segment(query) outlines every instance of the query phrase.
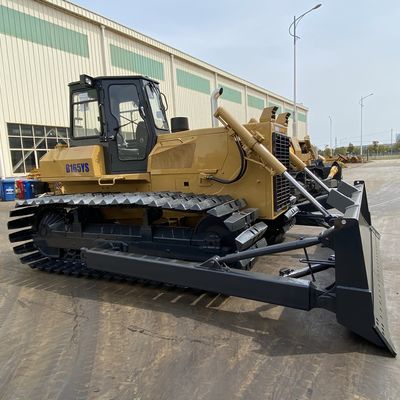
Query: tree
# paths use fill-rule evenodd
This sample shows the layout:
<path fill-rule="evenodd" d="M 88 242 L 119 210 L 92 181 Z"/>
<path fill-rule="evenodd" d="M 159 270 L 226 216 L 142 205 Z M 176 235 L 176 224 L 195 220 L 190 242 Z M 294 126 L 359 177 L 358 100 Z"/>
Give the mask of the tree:
<path fill-rule="evenodd" d="M 353 152 L 355 155 L 359 155 L 360 153 L 360 146 L 354 146 L 354 148 Z"/>
<path fill-rule="evenodd" d="M 375 151 L 375 149 L 373 144 L 370 144 L 368 147 L 368 152 L 371 156 Z"/>
<path fill-rule="evenodd" d="M 324 150 L 324 157 L 330 157 L 332 153 L 330 148 L 328 147 L 330 146 L 326 146 Z"/>
<path fill-rule="evenodd" d="M 377 156 L 379 149 L 379 141 L 373 141 L 372 144 L 369 145 L 368 148 L 369 153 L 371 154 L 375 153 Z"/>
<path fill-rule="evenodd" d="M 372 142 L 372 147 L 373 151 L 377 154 L 379 149 L 379 141 L 376 141 L 376 140 Z"/>
<path fill-rule="evenodd" d="M 347 148 L 347 153 L 352 154 L 354 153 L 354 145 L 350 142 Z"/>
<path fill-rule="evenodd" d="M 382 154 L 385 154 L 390 152 L 390 146 L 385 144 L 382 144 L 378 146 L 378 152 Z"/>
<path fill-rule="evenodd" d="M 334 153 L 335 155 L 339 155 L 340 154 L 345 155 L 347 150 L 346 147 L 337 147 L 336 149 L 335 147 Z"/>

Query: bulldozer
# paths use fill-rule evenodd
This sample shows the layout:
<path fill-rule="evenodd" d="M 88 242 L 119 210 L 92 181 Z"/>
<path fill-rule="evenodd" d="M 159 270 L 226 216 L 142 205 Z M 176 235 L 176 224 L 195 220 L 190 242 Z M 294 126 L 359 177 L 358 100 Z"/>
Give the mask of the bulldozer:
<path fill-rule="evenodd" d="M 331 188 L 337 187 L 337 183 L 342 179 L 342 163 L 338 160 L 335 159 L 329 162 L 323 157 L 319 155 L 316 148 L 312 145 L 310 137 L 307 135 L 302 139 L 291 137 L 291 150 L 308 168 Z M 293 176 L 306 187 L 307 191 L 311 193 L 316 197 L 324 194 L 324 189 L 306 175 L 302 169 L 298 170 L 292 168 L 291 171 Z M 294 194 L 298 197 L 299 201 L 302 196 L 296 192 Z"/>
<path fill-rule="evenodd" d="M 265 108 L 257 121 L 242 125 L 226 108 L 218 107 L 214 114 L 221 126 L 192 130 L 186 117 L 171 118 L 171 129 L 165 114 L 168 106 L 157 81 L 144 76 L 93 77 L 81 74 L 80 80 L 70 84 L 70 147 L 59 145 L 41 158 L 39 172 L 41 180 L 49 185 L 49 191 L 43 196 L 17 202 L 8 222 L 9 238 L 20 261 L 34 269 L 77 276 L 113 278 L 157 282 L 259 301 L 305 310 L 321 308 L 334 312 L 339 323 L 395 356 L 395 350 L 389 335 L 381 264 L 379 257 L 379 235 L 372 225 L 364 182 L 358 180 L 351 185 L 342 181 L 333 190 L 320 180 L 290 149 L 290 139 L 287 135 L 287 118 L 276 114 L 276 107 Z M 303 249 L 305 268 L 283 268 L 274 276 L 251 270 L 257 257 Z M 302 171 L 326 191 L 327 196 L 320 202 L 289 173 L 290 166 Z M 283 241 L 284 234 L 298 222 L 302 224 L 321 227 L 318 235 Z M 310 259 L 308 250 L 326 247 L 332 252 L 328 258 Z M 318 272 L 332 270 L 332 281 L 328 285 L 315 279 Z M 307 200 L 298 206 L 291 193 L 292 186 Z"/>

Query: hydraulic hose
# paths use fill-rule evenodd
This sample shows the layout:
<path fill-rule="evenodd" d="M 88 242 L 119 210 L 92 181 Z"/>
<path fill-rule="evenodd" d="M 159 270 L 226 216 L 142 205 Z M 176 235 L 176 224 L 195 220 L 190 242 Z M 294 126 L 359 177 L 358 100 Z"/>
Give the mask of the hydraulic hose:
<path fill-rule="evenodd" d="M 241 166 L 238 175 L 234 178 L 230 180 L 228 180 L 211 175 L 206 178 L 208 179 L 219 183 L 226 184 L 231 184 L 236 182 L 240 180 L 244 175 L 246 171 L 247 167 L 247 161 L 245 158 L 245 154 L 243 149 L 240 143 L 240 139 L 236 138 L 235 140 L 237 147 L 239 151 L 241 162 Z"/>

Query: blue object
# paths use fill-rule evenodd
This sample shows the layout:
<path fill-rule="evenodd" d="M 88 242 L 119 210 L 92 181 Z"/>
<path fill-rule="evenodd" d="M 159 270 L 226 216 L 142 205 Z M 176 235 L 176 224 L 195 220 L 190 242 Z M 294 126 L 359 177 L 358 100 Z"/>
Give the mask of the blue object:
<path fill-rule="evenodd" d="M 24 198 L 27 199 L 31 199 L 34 197 L 33 194 L 33 185 L 32 180 L 31 180 L 28 179 L 23 182 L 24 188 Z"/>
<path fill-rule="evenodd" d="M 16 179 L 12 178 L 1 179 L 2 193 L 2 200 L 7 201 L 14 201 L 15 199 L 15 180 Z"/>
<path fill-rule="evenodd" d="M 27 179 L 24 181 L 24 185 L 25 199 L 31 199 L 35 197 L 36 197 L 37 191 L 37 186 L 39 182 L 38 180 L 31 179 Z"/>

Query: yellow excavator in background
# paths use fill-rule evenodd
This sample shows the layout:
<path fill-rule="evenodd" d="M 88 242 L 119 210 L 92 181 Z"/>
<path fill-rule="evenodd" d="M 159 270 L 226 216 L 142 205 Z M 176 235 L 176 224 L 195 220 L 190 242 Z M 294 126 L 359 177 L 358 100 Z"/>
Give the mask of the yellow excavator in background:
<path fill-rule="evenodd" d="M 223 126 L 211 128 L 190 130 L 187 117 L 172 118 L 170 130 L 166 115 L 166 104 L 157 82 L 144 76 L 92 77 L 82 74 L 80 81 L 70 84 L 71 147 L 58 146 L 42 157 L 39 170 L 40 179 L 49 185 L 49 193 L 37 198 L 18 201 L 8 223 L 10 241 L 21 261 L 34 269 L 71 275 L 154 281 L 230 295 L 306 310 L 319 307 L 336 313 L 338 322 L 365 338 L 395 354 L 388 331 L 381 265 L 379 259 L 379 235 L 372 226 L 364 183 L 357 180 L 353 186 L 340 180 L 336 188 L 330 188 L 297 156 L 287 135 L 288 114 L 276 115 L 277 107 L 264 108 L 259 120 L 243 125 L 225 109 L 219 106 L 213 114 Z M 296 250 L 304 250 L 306 267 L 296 269 L 284 268 L 275 276 L 250 271 L 256 257 Z M 317 235 L 283 242 L 284 233 L 296 223 L 321 227 Z M 324 201 L 318 201 L 290 172 L 291 168 L 302 173 L 327 193 Z M 315 280 L 318 273 L 328 269 L 334 271 L 330 285 Z M 298 206 L 291 191 L 293 186 L 306 200 Z M 321 246 L 331 249 L 331 257 L 318 256 Z M 314 259 L 308 256 L 308 248 L 313 248 Z"/>

